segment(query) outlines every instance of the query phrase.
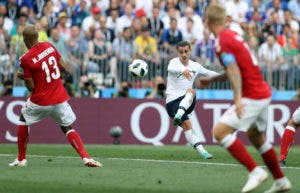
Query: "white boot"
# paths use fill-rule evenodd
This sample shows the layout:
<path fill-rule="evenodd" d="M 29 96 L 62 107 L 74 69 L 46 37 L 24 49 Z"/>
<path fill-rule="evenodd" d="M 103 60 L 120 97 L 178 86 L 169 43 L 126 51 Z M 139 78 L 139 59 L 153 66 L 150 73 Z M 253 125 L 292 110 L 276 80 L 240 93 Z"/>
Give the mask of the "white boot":
<path fill-rule="evenodd" d="M 83 158 L 84 165 L 88 167 L 102 167 L 102 164 L 101 163 L 90 158 Z"/>
<path fill-rule="evenodd" d="M 278 179 L 274 181 L 270 189 L 264 192 L 266 193 L 270 193 L 285 192 L 291 190 L 292 186 L 290 182 L 287 177 L 283 177 L 283 178 Z"/>
<path fill-rule="evenodd" d="M 15 166 L 23 167 L 27 166 L 27 161 L 28 160 L 24 159 L 20 161 L 19 161 L 17 157 L 13 162 L 8 165 L 12 167 Z"/>
<path fill-rule="evenodd" d="M 244 187 L 243 186 L 242 193 L 246 193 L 251 191 L 258 187 L 261 183 L 267 180 L 268 176 L 267 172 L 260 167 L 258 165 L 254 170 L 249 173 L 248 180 Z"/>

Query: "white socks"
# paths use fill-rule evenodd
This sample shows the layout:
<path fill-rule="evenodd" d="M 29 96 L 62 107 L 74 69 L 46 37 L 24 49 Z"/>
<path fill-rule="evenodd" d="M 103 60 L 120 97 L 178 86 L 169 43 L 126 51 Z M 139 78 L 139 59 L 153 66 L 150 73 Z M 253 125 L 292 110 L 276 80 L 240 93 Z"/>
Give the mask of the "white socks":
<path fill-rule="evenodd" d="M 205 153 L 206 151 L 201 144 L 199 139 L 197 137 L 193 132 L 192 129 L 190 129 L 184 132 L 186 139 L 190 145 L 191 145 L 201 154 Z"/>
<path fill-rule="evenodd" d="M 184 114 L 186 110 L 182 109 L 183 108 L 179 108 L 176 114 L 177 115 L 181 116 L 180 117 L 184 115 L 182 114 Z"/>
<path fill-rule="evenodd" d="M 193 101 L 194 95 L 192 93 L 188 92 L 185 95 L 185 96 L 181 101 L 179 105 L 179 108 L 177 112 L 178 115 L 182 116 L 185 112 L 191 105 Z"/>
<path fill-rule="evenodd" d="M 229 134 L 223 138 L 220 143 L 220 145 L 226 148 L 227 150 L 236 140 L 236 136 L 232 134 Z"/>
<path fill-rule="evenodd" d="M 294 132 L 296 132 L 296 129 L 295 128 L 291 126 L 288 126 L 285 128 Z"/>
<path fill-rule="evenodd" d="M 268 142 L 266 141 L 259 149 L 258 147 L 258 152 L 259 150 L 260 154 L 263 154 L 267 152 L 271 149 L 272 149 L 272 145 Z"/>

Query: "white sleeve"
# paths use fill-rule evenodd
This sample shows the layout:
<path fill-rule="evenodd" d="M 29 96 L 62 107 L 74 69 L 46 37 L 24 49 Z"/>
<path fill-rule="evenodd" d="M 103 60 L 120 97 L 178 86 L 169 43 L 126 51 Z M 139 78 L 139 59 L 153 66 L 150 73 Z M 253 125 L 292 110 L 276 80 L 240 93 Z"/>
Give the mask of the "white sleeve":
<path fill-rule="evenodd" d="M 199 63 L 198 76 L 199 74 L 202 75 L 211 77 L 212 76 L 216 76 L 220 75 L 220 74 L 214 71 L 209 70 L 205 68 L 201 65 Z"/>

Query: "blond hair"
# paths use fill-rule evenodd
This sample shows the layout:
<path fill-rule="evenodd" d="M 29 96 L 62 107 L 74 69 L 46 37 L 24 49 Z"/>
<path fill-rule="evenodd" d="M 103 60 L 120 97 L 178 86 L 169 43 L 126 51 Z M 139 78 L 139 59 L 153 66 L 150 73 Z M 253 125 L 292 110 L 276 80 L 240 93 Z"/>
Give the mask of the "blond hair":
<path fill-rule="evenodd" d="M 205 17 L 211 25 L 212 24 L 224 24 L 225 22 L 226 16 L 226 12 L 225 8 L 217 4 L 212 4 L 212 3 L 208 6 L 207 7 L 205 13 Z"/>
<path fill-rule="evenodd" d="M 29 25 L 25 26 L 25 27 L 22 33 L 23 37 L 27 39 L 32 39 L 30 40 L 34 39 L 37 39 L 38 37 L 38 32 L 35 26 L 33 25 Z"/>

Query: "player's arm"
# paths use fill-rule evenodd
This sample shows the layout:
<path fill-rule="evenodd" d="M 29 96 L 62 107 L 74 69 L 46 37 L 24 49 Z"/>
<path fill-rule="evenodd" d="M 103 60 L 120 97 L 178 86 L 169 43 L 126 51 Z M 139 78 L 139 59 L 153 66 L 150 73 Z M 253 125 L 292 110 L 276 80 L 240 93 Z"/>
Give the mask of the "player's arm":
<path fill-rule="evenodd" d="M 30 92 L 33 92 L 34 90 L 34 83 L 32 78 L 26 78 L 24 79 L 25 85 Z"/>
<path fill-rule="evenodd" d="M 33 92 L 34 88 L 34 83 L 32 78 L 24 78 L 24 73 L 18 70 L 17 71 L 17 77 L 22 80 L 24 80 L 25 84 L 25 85 L 30 92 Z"/>
<path fill-rule="evenodd" d="M 22 59 L 20 59 L 20 68 L 21 69 L 17 70 L 17 77 L 22 80 L 24 80 L 25 85 L 27 89 L 31 92 L 35 91 L 34 90 L 34 84 L 30 70 L 26 67 L 26 66 L 25 64 L 25 68 L 23 65 L 27 62 Z"/>
<path fill-rule="evenodd" d="M 216 81 L 224 81 L 228 79 L 227 74 L 226 72 L 220 74 L 219 72 L 218 75 L 214 76 L 211 76 L 211 78 L 213 82 Z"/>
<path fill-rule="evenodd" d="M 17 73 L 17 77 L 22 80 L 24 80 L 25 84 L 25 85 L 30 92 L 33 92 L 34 88 L 34 83 L 32 78 L 26 78 L 24 77 L 24 73 L 22 73 L 22 72 L 18 70 Z"/>
<path fill-rule="evenodd" d="M 213 82 L 221 80 L 222 81 L 227 80 L 227 75 L 226 71 L 225 73 L 220 73 L 222 74 L 212 71 L 209 70 L 209 71 L 206 76 L 207 77 L 204 77 L 200 78 L 198 82 L 197 81 L 197 86 L 200 88 L 204 88 L 208 86 Z"/>
<path fill-rule="evenodd" d="M 234 94 L 234 100 L 235 102 L 240 101 L 242 97 L 241 92 L 242 94 L 242 83 L 241 78 L 240 71 L 236 63 L 231 63 L 227 66 L 227 70 L 226 70 L 229 81 L 230 80 L 232 88 L 233 88 Z"/>
<path fill-rule="evenodd" d="M 58 65 L 61 73 L 64 73 L 66 70 L 66 65 L 62 57 L 58 60 Z"/>
<path fill-rule="evenodd" d="M 204 76 L 215 77 L 219 76 L 220 74 L 220 73 L 210 70 L 207 69 L 201 65 L 202 64 L 196 63 L 200 66 L 198 66 L 198 71 L 197 75 L 199 74 Z"/>
<path fill-rule="evenodd" d="M 25 85 L 30 92 L 33 92 L 34 90 L 34 83 L 32 78 L 30 77 L 26 77 L 23 75 L 25 74 L 19 71 L 17 71 L 17 74 L 18 78 L 22 79 L 23 80 L 24 80 Z"/>
<path fill-rule="evenodd" d="M 237 65 L 234 55 L 230 53 L 227 53 L 222 55 L 222 61 L 225 66 L 226 66 L 226 70 L 227 76 L 231 83 L 232 88 L 234 93 L 234 102 L 236 106 L 236 108 L 235 110 L 239 119 L 242 115 L 243 107 L 244 106 L 242 102 L 242 83 L 240 71 L 238 66 Z"/>
<path fill-rule="evenodd" d="M 233 53 L 222 53 L 221 56 L 221 60 L 224 65 L 226 68 L 226 70 L 227 76 L 231 83 L 234 93 L 234 100 L 235 102 L 240 100 L 241 98 L 241 89 L 242 91 L 241 76 L 240 71 L 237 65 L 235 57 Z"/>

